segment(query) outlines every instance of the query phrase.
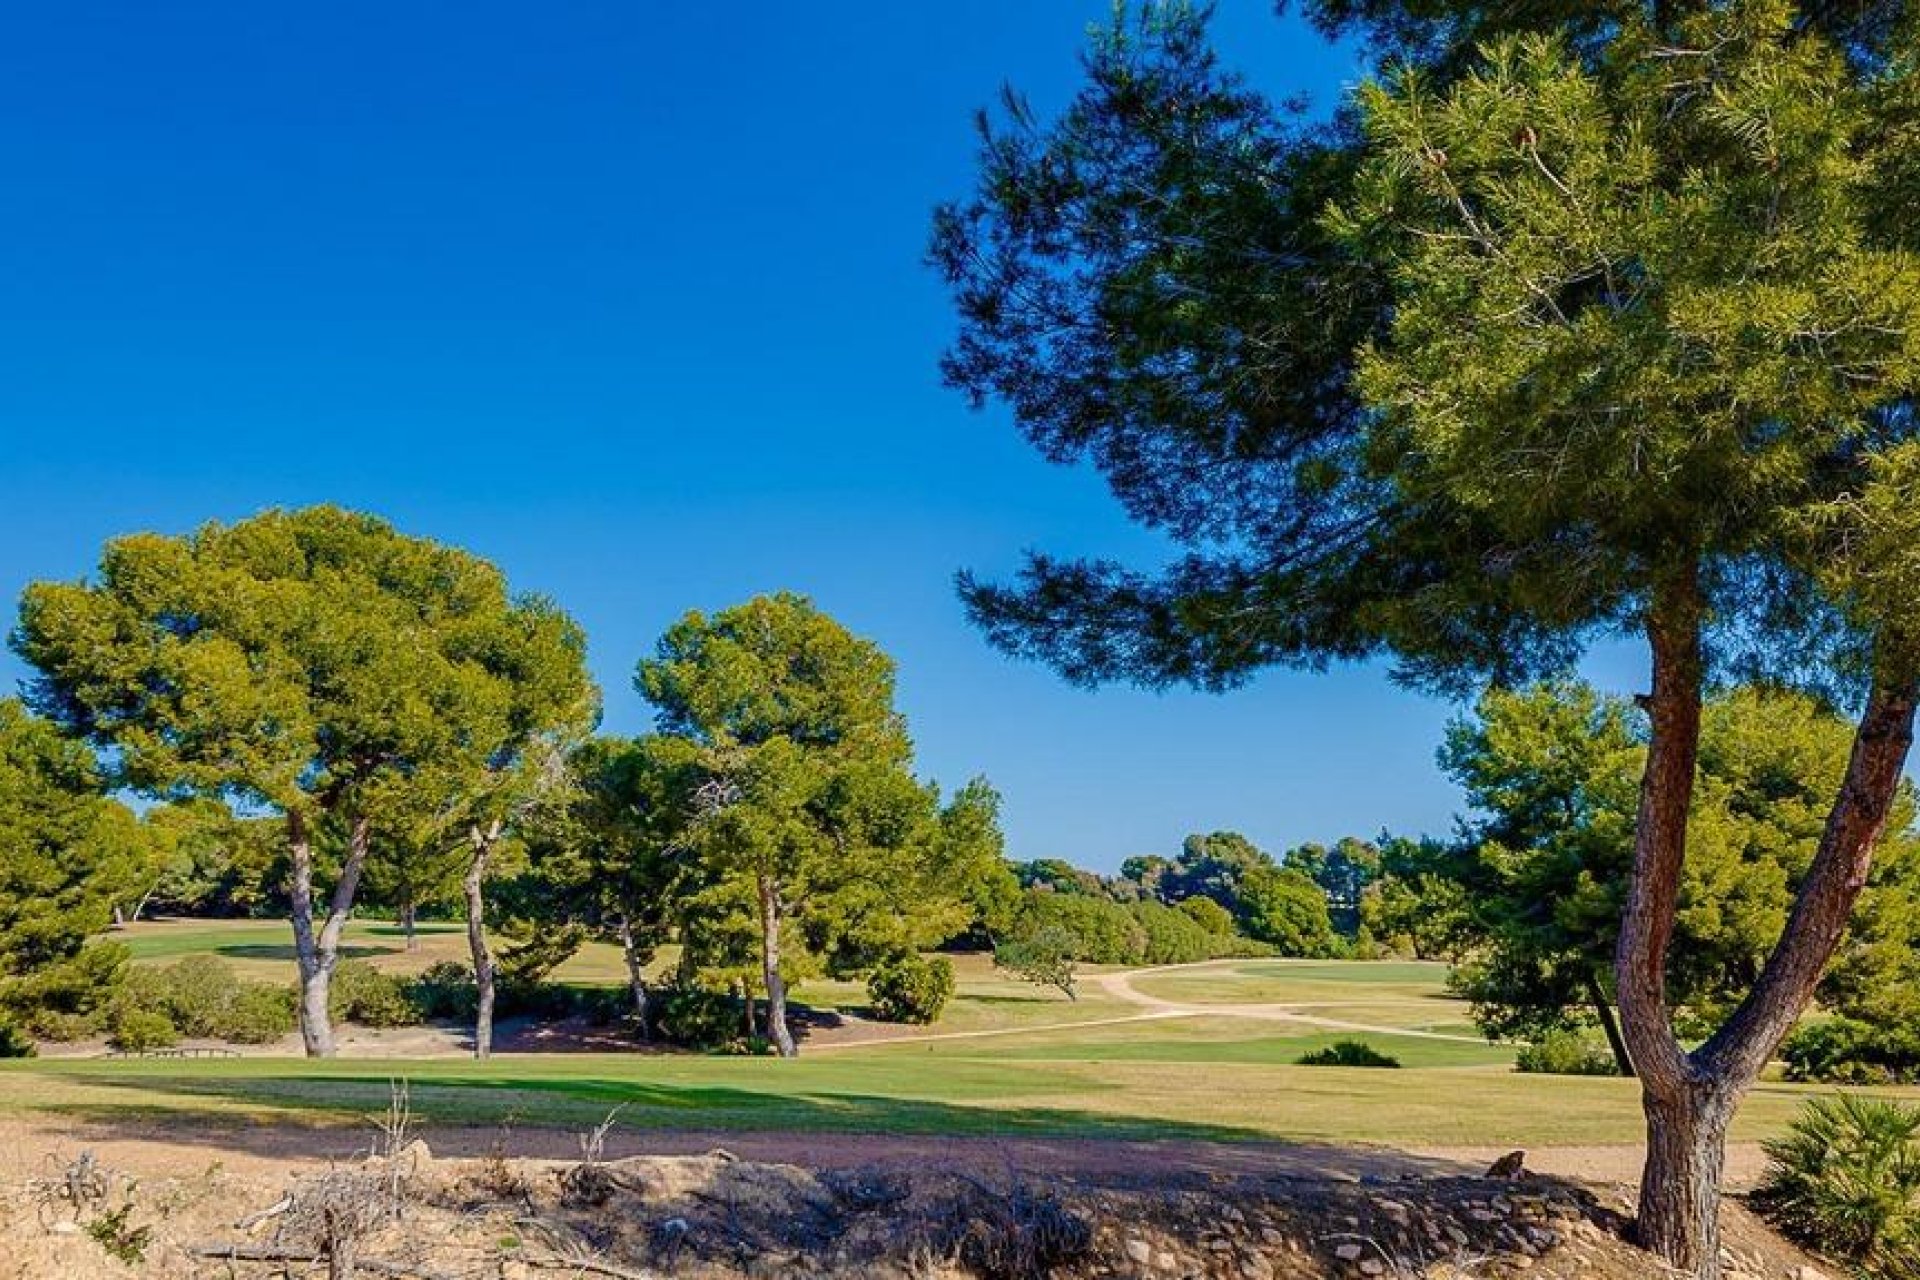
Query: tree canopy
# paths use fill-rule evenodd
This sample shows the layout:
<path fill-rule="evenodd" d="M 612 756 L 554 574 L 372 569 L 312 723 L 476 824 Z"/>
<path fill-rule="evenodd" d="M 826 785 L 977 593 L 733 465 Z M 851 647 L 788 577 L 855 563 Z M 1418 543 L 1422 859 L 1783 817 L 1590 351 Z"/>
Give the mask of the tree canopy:
<path fill-rule="evenodd" d="M 1082 93 L 1046 125 L 1016 97 L 984 130 L 977 192 L 937 213 L 931 256 L 952 287 L 962 326 L 945 365 L 948 380 L 977 400 L 998 398 L 1050 458 L 1093 462 L 1129 512 L 1186 550 L 1160 572 L 1035 556 L 1014 585 L 961 580 L 968 607 L 998 645 L 1050 661 L 1070 678 L 1228 686 L 1262 667 L 1392 654 L 1401 677 L 1452 690 L 1562 671 L 1598 635 L 1643 635 L 1653 658 L 1649 740 L 1616 967 L 1625 1036 L 1642 1073 L 1651 1145 L 1639 1229 L 1670 1263 L 1704 1277 L 1718 1270 L 1712 1210 L 1726 1119 L 1804 1004 L 1841 936 L 1892 802 L 1920 691 L 1912 550 L 1920 458 L 1911 399 L 1920 385 L 1920 267 L 1915 264 L 1915 16 L 1903 6 L 1780 3 L 1488 6 L 1367 1 L 1309 6 L 1327 30 L 1359 36 L 1384 70 L 1328 125 L 1271 106 L 1221 67 L 1206 43 L 1204 10 L 1157 4 L 1095 36 Z M 1665 986 L 1687 842 L 1704 689 L 1717 672 L 1799 679 L 1860 708 L 1854 747 L 1801 892 L 1749 993 L 1706 1044 L 1689 1053 L 1673 1033 Z"/>
<path fill-rule="evenodd" d="M 368 856 L 373 820 L 427 778 L 494 766 L 561 707 L 570 715 L 590 701 L 579 628 L 547 601 L 512 596 L 497 568 L 461 550 L 402 535 L 375 517 L 325 506 L 265 513 L 231 525 L 209 524 L 184 538 L 142 533 L 108 543 L 94 582 L 32 584 L 23 597 L 14 646 L 36 670 L 32 702 L 63 728 L 113 752 L 117 782 L 163 799 L 202 797 L 281 814 L 286 822 L 293 920 L 302 973 L 302 1022 L 310 1054 L 329 1055 L 332 1045 L 325 995 L 345 920 Z M 337 834 L 345 846 L 322 929 L 314 930 L 313 841 Z"/>

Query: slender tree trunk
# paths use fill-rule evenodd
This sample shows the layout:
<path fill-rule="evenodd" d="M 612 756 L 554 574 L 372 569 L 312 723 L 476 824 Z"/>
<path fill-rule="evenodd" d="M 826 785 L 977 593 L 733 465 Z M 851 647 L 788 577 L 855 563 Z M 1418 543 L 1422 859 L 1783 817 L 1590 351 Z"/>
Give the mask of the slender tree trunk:
<path fill-rule="evenodd" d="M 798 1054 L 787 1019 L 785 982 L 780 970 L 781 954 L 779 884 L 772 876 L 763 874 L 757 877 L 757 884 L 762 932 L 763 974 L 767 995 L 766 1021 L 768 1033 L 780 1057 L 791 1058 Z"/>
<path fill-rule="evenodd" d="M 308 1057 L 333 1057 L 336 1051 L 328 1005 L 331 978 L 338 962 L 339 947 L 370 847 L 370 824 L 365 817 L 355 817 L 350 827 L 348 849 L 331 896 L 327 918 L 316 933 L 313 881 L 313 851 L 305 813 L 291 808 L 287 817 L 291 867 L 290 888 L 291 914 L 300 984 L 299 1021 L 305 1051 Z"/>
<path fill-rule="evenodd" d="M 628 974 L 631 997 L 638 1026 L 639 1039 L 645 1042 L 650 1040 L 648 999 L 649 995 L 644 972 L 644 963 L 629 917 L 623 913 L 619 919 L 618 932 L 623 958 Z"/>
<path fill-rule="evenodd" d="M 417 918 L 417 911 L 410 889 L 399 906 L 399 915 L 405 941 L 405 950 L 410 953 L 418 950 L 419 945 L 416 928 Z"/>
<path fill-rule="evenodd" d="M 1600 983 L 1598 975 L 1588 974 L 1586 981 L 1590 1001 L 1621 1075 L 1630 1078 L 1636 1075 L 1631 1058 L 1612 1007 Z"/>
<path fill-rule="evenodd" d="M 1690 564 L 1656 588 L 1646 619 L 1652 657 L 1652 690 L 1644 701 L 1650 722 L 1648 753 L 1638 804 L 1633 865 L 1615 960 L 1622 1037 L 1641 1084 L 1649 1147 L 1640 1190 L 1639 1233 L 1643 1245 L 1686 1275 L 1718 1280 L 1717 1179 L 1725 1127 L 1699 1123 L 1708 1110 L 1701 1100 L 1708 1086 L 1674 1035 L 1666 1000 L 1667 958 L 1675 924 L 1699 745 L 1704 664 L 1699 640 L 1704 611 L 1694 567 Z M 1701 1177 L 1714 1175 L 1712 1186 L 1701 1186 Z"/>
<path fill-rule="evenodd" d="M 497 820 L 485 829 L 475 825 L 470 832 L 473 853 L 463 880 L 466 909 L 466 924 L 477 989 L 474 1054 L 477 1060 L 487 1060 L 491 1054 L 496 987 L 493 959 L 485 936 L 483 886 L 492 847 L 499 837 L 501 825 Z"/>

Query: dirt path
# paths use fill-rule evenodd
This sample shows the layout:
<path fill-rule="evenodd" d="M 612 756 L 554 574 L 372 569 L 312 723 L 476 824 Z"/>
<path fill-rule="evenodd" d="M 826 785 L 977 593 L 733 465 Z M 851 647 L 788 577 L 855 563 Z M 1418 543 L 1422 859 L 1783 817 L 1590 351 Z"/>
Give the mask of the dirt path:
<path fill-rule="evenodd" d="M 913 1043 L 965 1040 L 1033 1034 L 1170 1019 L 1220 1017 L 1290 1023 L 1326 1029 L 1398 1036 L 1478 1045 L 1486 1042 L 1479 1037 L 1323 1017 L 1307 1012 L 1325 1002 L 1218 1003 L 1173 1001 L 1142 992 L 1131 983 L 1133 978 L 1177 972 L 1229 967 L 1245 963 L 1240 960 L 1213 960 L 1088 975 L 1085 981 L 1121 1001 L 1142 1009 L 1140 1013 L 1113 1017 L 1032 1023 L 1009 1027 L 946 1032 L 915 1032 L 885 1024 L 851 1021 L 831 1039 L 807 1044 L 810 1052 L 861 1047 L 890 1042 Z M 1358 999 L 1342 1002 L 1341 1008 L 1377 1002 Z"/>
<path fill-rule="evenodd" d="M 1139 969 L 1096 975 L 1090 979 L 1121 1000 L 1153 1010 L 1167 1016 L 1212 1016 L 1288 1022 L 1324 1028 L 1464 1043 L 1485 1044 L 1482 1038 L 1321 1017 L 1301 1011 L 1315 1007 L 1315 1003 L 1203 1003 L 1172 1001 L 1140 991 L 1131 981 L 1136 977 L 1240 965 L 1245 961 L 1226 960 Z"/>
<path fill-rule="evenodd" d="M 1109 1178 L 1146 1172 L 1228 1178 L 1252 1175 L 1343 1181 L 1480 1173 L 1509 1148 L 1471 1147 L 1394 1148 L 1258 1141 L 1215 1143 L 1205 1141 L 721 1131 L 696 1129 L 664 1131 L 615 1128 L 608 1138 L 607 1156 L 694 1155 L 721 1149 L 748 1160 L 824 1169 L 878 1166 L 911 1169 L 933 1162 L 995 1176 L 1008 1173 Z M 192 1176 L 214 1164 L 243 1175 L 316 1170 L 364 1155 L 376 1135 L 369 1126 L 248 1123 L 225 1128 L 165 1119 L 128 1120 L 105 1124 L 50 1117 L 0 1119 L 0 1181 L 46 1175 L 86 1149 L 112 1167 L 152 1176 Z M 558 1128 L 425 1125 L 419 1131 L 438 1156 L 476 1159 L 498 1153 L 518 1158 L 568 1159 L 578 1155 L 579 1134 Z M 1539 1173 L 1594 1183 L 1634 1184 L 1638 1177 L 1644 1149 L 1626 1145 L 1535 1148 L 1528 1151 L 1527 1167 Z M 1764 1171 L 1765 1156 L 1756 1142 L 1729 1146 L 1726 1183 L 1735 1189 L 1753 1185 Z"/>

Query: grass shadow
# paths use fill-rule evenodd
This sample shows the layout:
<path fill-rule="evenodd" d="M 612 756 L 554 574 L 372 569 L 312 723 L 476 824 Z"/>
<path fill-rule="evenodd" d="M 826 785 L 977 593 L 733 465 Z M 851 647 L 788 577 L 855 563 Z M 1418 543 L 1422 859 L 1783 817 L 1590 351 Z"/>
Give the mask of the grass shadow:
<path fill-rule="evenodd" d="M 282 961 L 290 964 L 297 962 L 297 954 L 293 944 L 237 943 L 225 943 L 211 948 L 215 954 L 231 959 L 270 961 Z M 341 959 L 363 959 L 371 957 L 402 954 L 402 948 L 384 946 L 347 944 L 337 948 Z"/>

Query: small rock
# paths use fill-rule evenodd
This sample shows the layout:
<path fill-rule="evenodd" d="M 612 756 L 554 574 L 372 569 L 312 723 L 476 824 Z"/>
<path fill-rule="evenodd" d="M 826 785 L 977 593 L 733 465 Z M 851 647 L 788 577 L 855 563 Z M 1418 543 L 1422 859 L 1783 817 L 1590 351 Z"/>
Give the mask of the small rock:
<path fill-rule="evenodd" d="M 1258 1254 L 1248 1254 L 1241 1259 L 1239 1270 L 1243 1280 L 1273 1280 L 1274 1270 L 1271 1263 Z"/>
<path fill-rule="evenodd" d="M 1362 1275 L 1371 1277 L 1383 1275 L 1386 1267 L 1379 1259 L 1369 1258 L 1359 1262 L 1359 1270 Z"/>
<path fill-rule="evenodd" d="M 1340 1245 L 1335 1249 L 1334 1254 L 1337 1259 L 1347 1262 L 1359 1261 L 1365 1251 L 1361 1244 L 1354 1242 L 1349 1242 Z"/>
<path fill-rule="evenodd" d="M 1148 1265 L 1151 1260 L 1152 1252 L 1150 1245 L 1145 1241 L 1137 1238 L 1133 1238 L 1126 1241 L 1124 1248 L 1129 1260 L 1140 1266 Z"/>

